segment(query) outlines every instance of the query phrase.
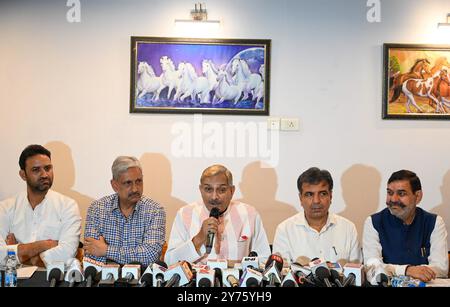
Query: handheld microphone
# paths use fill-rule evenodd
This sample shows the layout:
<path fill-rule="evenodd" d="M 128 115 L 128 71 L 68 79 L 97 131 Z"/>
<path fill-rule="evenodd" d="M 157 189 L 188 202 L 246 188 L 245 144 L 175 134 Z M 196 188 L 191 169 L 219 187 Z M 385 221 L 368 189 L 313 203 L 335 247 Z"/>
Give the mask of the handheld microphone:
<path fill-rule="evenodd" d="M 253 269 L 249 268 L 247 268 L 242 277 L 241 286 L 242 287 L 258 287 L 262 281 L 263 277 L 262 273 Z"/>
<path fill-rule="evenodd" d="M 181 286 L 186 284 L 189 283 L 193 276 L 193 274 L 189 265 L 186 261 L 182 261 L 184 262 L 179 262 L 169 267 L 167 271 L 165 273 L 165 278 L 169 280 L 167 282 L 165 286 L 166 287 L 172 287 Z"/>
<path fill-rule="evenodd" d="M 339 287 L 343 287 L 343 286 L 341 282 L 341 277 L 338 271 L 333 269 L 330 269 L 331 280 Z"/>
<path fill-rule="evenodd" d="M 325 283 L 326 287 L 332 287 L 332 286 L 329 280 L 330 274 L 330 273 L 329 269 L 322 266 L 321 266 L 316 269 L 316 274 L 315 274 L 320 281 L 324 283 Z"/>
<path fill-rule="evenodd" d="M 92 287 L 93 280 L 95 280 L 95 278 L 98 272 L 95 266 L 90 265 L 90 266 L 85 267 L 84 273 L 86 280 L 86 287 Z"/>
<path fill-rule="evenodd" d="M 62 281 L 64 278 L 64 262 L 58 261 L 53 263 L 52 263 L 47 266 L 47 280 L 50 281 L 50 287 L 56 287 L 56 283 Z"/>
<path fill-rule="evenodd" d="M 316 276 L 316 272 L 317 268 L 322 267 L 328 269 L 328 266 L 325 260 L 321 258 L 315 258 L 310 262 L 309 267 L 310 267 L 313 274 L 314 275 Z"/>
<path fill-rule="evenodd" d="M 148 266 L 144 272 L 140 280 L 140 284 L 139 287 L 147 287 L 152 285 L 153 283 L 153 274 L 151 265 L 148 265 Z"/>
<path fill-rule="evenodd" d="M 84 279 L 84 278 L 81 267 L 81 264 L 79 260 L 75 258 L 73 258 L 69 266 L 68 267 L 67 272 L 65 276 L 65 281 L 69 282 L 69 287 L 74 287 L 75 282 L 79 283 L 85 280 Z"/>
<path fill-rule="evenodd" d="M 349 285 L 362 286 L 364 282 L 364 275 L 363 266 L 360 264 L 350 263 L 348 263 L 344 265 L 344 276 L 346 277 L 344 281 L 343 287 L 345 287 Z"/>
<path fill-rule="evenodd" d="M 208 232 L 206 243 L 205 248 L 206 246 L 206 254 L 210 254 L 212 249 L 215 233 L 213 232 Z M 210 217 L 213 217 L 217 219 L 219 217 L 220 213 L 219 209 L 216 207 L 215 207 L 211 209 L 210 213 Z"/>
<path fill-rule="evenodd" d="M 371 285 L 384 287 L 388 287 L 389 279 L 384 268 L 382 263 L 377 259 L 370 259 L 367 263 L 367 270 L 366 275 L 367 279 Z"/>
<path fill-rule="evenodd" d="M 292 271 L 290 270 L 285 276 L 281 284 L 281 287 L 298 287 L 298 285 L 296 281 Z"/>
<path fill-rule="evenodd" d="M 223 286 L 222 281 L 222 270 L 218 268 L 215 268 L 214 271 L 215 272 L 214 277 L 214 287 L 221 287 Z"/>
<path fill-rule="evenodd" d="M 152 266 L 153 274 L 155 278 L 153 280 L 153 287 L 162 287 L 162 285 L 165 281 L 165 273 L 167 270 L 167 265 L 165 262 L 161 261 L 156 261 Z"/>
<path fill-rule="evenodd" d="M 269 281 L 267 287 L 273 287 L 277 286 L 274 284 L 280 284 L 281 282 L 280 273 L 283 267 L 283 260 L 280 254 L 272 254 L 268 259 L 265 266 L 266 269 L 263 274 L 264 276 L 264 280 L 268 280 Z"/>
<path fill-rule="evenodd" d="M 197 278 L 196 276 L 197 282 L 197 287 L 212 287 L 214 284 L 214 272 L 213 270 L 199 269 L 201 270 L 197 271 Z"/>
<path fill-rule="evenodd" d="M 229 268 L 231 269 L 226 269 L 222 271 L 222 282 L 223 286 L 228 287 L 239 287 L 239 270 L 234 268 Z"/>
<path fill-rule="evenodd" d="M 120 265 L 116 264 L 108 264 L 103 266 L 103 268 L 101 272 L 101 280 L 98 285 L 100 287 L 113 287 L 115 282 L 119 277 L 119 271 Z"/>

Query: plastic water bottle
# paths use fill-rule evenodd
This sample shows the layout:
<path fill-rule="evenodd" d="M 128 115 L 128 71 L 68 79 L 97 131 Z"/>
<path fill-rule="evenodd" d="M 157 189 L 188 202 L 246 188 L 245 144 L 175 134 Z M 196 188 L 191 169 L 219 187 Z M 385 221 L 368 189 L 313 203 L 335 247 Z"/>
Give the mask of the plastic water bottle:
<path fill-rule="evenodd" d="M 17 272 L 16 268 L 17 266 L 17 262 L 16 255 L 14 250 L 8 250 L 7 257 L 5 263 L 6 268 L 5 269 L 5 273 L 4 286 L 7 287 L 16 287 L 17 285 Z"/>
<path fill-rule="evenodd" d="M 409 276 L 397 276 L 392 278 L 391 283 L 392 287 L 425 287 L 426 285 L 425 283 L 417 279 L 410 278 Z"/>

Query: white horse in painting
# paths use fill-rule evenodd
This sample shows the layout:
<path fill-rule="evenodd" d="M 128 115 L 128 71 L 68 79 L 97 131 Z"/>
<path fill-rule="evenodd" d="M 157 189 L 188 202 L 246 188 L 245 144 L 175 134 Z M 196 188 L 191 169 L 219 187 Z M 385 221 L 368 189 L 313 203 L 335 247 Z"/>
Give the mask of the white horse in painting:
<path fill-rule="evenodd" d="M 161 86 L 161 78 L 156 76 L 154 71 L 151 65 L 144 61 L 145 62 L 139 62 L 137 71 L 138 75 L 138 80 L 136 86 L 136 94 L 137 98 L 142 98 L 148 93 L 156 93 Z M 149 99 L 153 99 L 155 95 Z"/>
<path fill-rule="evenodd" d="M 213 100 L 213 104 L 217 103 L 221 103 L 226 100 L 234 101 L 234 104 L 236 104 L 241 96 L 242 92 L 242 84 L 233 85 L 233 80 L 230 79 L 226 70 L 220 70 L 218 74 L 217 79 L 218 83 L 215 89 L 215 95 Z"/>
<path fill-rule="evenodd" d="M 156 96 L 156 100 L 159 100 L 159 96 L 161 92 L 164 88 L 168 87 L 167 98 L 169 101 L 172 91 L 173 90 L 177 90 L 179 79 L 180 73 L 176 70 L 173 62 L 170 58 L 166 56 L 162 56 L 160 59 L 160 63 L 162 70 L 162 74 L 160 75 L 161 79 L 161 86 L 158 90 Z"/>
<path fill-rule="evenodd" d="M 191 101 L 194 101 L 195 97 L 195 84 L 198 77 L 191 63 L 187 63 L 181 62 L 179 66 L 180 79 L 178 87 L 173 100 L 183 102 L 186 97 L 191 96 Z"/>
<path fill-rule="evenodd" d="M 247 63 L 245 60 L 237 58 L 232 60 L 231 71 L 235 84 L 239 84 L 242 86 L 242 90 L 244 95 L 242 100 L 246 100 L 251 93 L 253 99 L 255 95 L 255 90 L 259 87 L 261 82 L 262 82 L 262 78 L 259 74 L 251 72 Z"/>
<path fill-rule="evenodd" d="M 265 82 L 263 77 L 264 75 L 265 70 L 265 66 L 266 65 L 262 64 L 259 69 L 259 71 L 262 77 L 262 79 L 258 87 L 258 88 L 255 89 L 255 94 L 253 98 L 253 101 L 255 101 L 257 105 L 264 97 L 264 92 Z"/>

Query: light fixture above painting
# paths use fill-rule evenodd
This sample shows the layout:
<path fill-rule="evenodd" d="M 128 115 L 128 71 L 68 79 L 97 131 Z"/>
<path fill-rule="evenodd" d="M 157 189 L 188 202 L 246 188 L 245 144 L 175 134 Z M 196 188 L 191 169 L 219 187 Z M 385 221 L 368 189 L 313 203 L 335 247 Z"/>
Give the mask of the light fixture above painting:
<path fill-rule="evenodd" d="M 175 19 L 175 23 L 176 25 L 189 24 L 208 24 L 217 25 L 217 27 L 220 23 L 220 20 L 209 20 L 205 3 L 196 3 L 193 10 L 192 9 L 190 13 L 191 19 Z"/>
<path fill-rule="evenodd" d="M 450 13 L 446 15 L 448 16 L 447 17 L 446 22 L 440 23 L 442 22 L 438 23 L 438 28 L 450 28 Z"/>

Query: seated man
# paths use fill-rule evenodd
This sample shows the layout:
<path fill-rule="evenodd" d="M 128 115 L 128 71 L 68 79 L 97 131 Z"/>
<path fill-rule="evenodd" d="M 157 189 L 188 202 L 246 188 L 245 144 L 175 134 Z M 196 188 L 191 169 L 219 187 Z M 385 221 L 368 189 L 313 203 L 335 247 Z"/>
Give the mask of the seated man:
<path fill-rule="evenodd" d="M 367 218 L 364 226 L 363 245 L 364 259 L 365 263 L 381 263 L 384 267 L 387 274 L 391 276 L 406 275 L 426 282 L 438 277 L 447 277 L 448 265 L 447 232 L 442 218 L 417 207 L 423 196 L 420 179 L 415 173 L 407 170 L 400 170 L 392 174 L 388 181 L 386 201 L 387 208 Z"/>
<path fill-rule="evenodd" d="M 168 245 L 168 249 L 165 255 L 165 261 L 169 265 L 179 261 L 197 262 L 209 259 L 225 259 L 233 261 L 239 261 L 251 251 L 255 251 L 260 257 L 269 257 L 270 249 L 265 231 L 260 217 L 255 208 L 247 204 L 232 200 L 235 189 L 231 172 L 222 165 L 214 165 L 205 169 L 201 176 L 199 187 L 203 202 L 196 202 L 183 207 L 178 211 L 173 224 Z M 207 255 L 205 246 L 209 232 L 215 233 L 211 253 Z M 219 211 L 219 218 L 210 217 L 210 211 L 216 207 Z"/>
<path fill-rule="evenodd" d="M 135 157 L 119 156 L 112 165 L 112 175 L 111 186 L 116 193 L 102 198 L 93 202 L 88 209 L 86 221 L 84 249 L 88 258 L 105 263 L 110 261 L 120 264 L 136 262 L 146 266 L 158 260 L 161 254 L 165 238 L 165 223 L 166 219 L 165 210 L 159 204 L 143 195 L 143 178 L 141 165 Z"/>
<path fill-rule="evenodd" d="M 8 249 L 15 249 L 19 263 L 34 265 L 42 267 L 56 261 L 66 261 L 75 256 L 79 243 L 81 227 L 81 218 L 78 206 L 74 200 L 54 191 L 50 190 L 53 182 L 53 170 L 51 162 L 51 153 L 45 148 L 39 145 L 30 145 L 23 150 L 19 158 L 20 176 L 27 183 L 27 190 L 14 197 L 0 203 L 0 263 L 3 263 Z"/>
<path fill-rule="evenodd" d="M 318 257 L 327 261 L 338 262 L 342 265 L 348 262 L 353 262 L 360 263 L 362 259 L 355 225 L 350 221 L 338 215 L 329 212 L 332 197 L 333 181 L 330 173 L 325 170 L 321 170 L 316 167 L 311 167 L 300 175 L 297 181 L 297 185 L 299 192 L 299 199 L 305 212 L 300 212 L 284 221 L 278 225 L 274 239 L 273 251 L 278 252 L 285 258 L 292 262 L 296 261 L 306 265 L 311 259 Z"/>

